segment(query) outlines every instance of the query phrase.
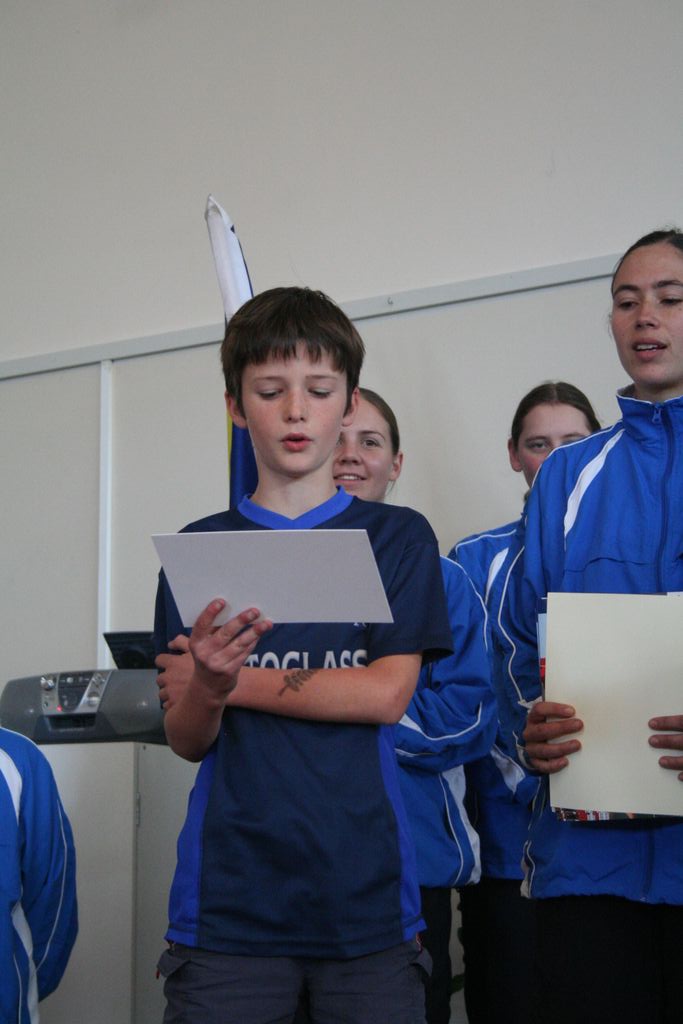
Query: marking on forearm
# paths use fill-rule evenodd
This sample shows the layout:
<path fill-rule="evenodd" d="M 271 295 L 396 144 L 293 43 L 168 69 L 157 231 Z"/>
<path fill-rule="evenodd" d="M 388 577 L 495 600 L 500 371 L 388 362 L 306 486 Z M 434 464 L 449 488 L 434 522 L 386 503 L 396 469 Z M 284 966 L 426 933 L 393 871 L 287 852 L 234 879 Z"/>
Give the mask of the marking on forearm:
<path fill-rule="evenodd" d="M 297 692 L 303 687 L 304 683 L 317 673 L 317 669 L 299 669 L 284 676 L 284 685 L 278 693 L 278 696 L 282 696 L 288 689 Z"/>

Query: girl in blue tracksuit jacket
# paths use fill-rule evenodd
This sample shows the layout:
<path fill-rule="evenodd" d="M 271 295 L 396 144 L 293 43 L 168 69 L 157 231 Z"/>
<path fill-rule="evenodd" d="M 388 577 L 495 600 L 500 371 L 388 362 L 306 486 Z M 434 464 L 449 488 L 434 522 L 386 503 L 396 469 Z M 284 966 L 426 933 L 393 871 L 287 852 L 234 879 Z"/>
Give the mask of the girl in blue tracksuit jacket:
<path fill-rule="evenodd" d="M 507 606 L 515 649 L 508 665 L 529 764 L 543 775 L 571 769 L 571 755 L 580 747 L 581 709 L 541 701 L 534 642 L 538 602 L 550 591 L 621 593 L 657 593 L 683 590 L 683 234 L 675 229 L 648 234 L 633 245 L 619 263 L 612 282 L 612 329 L 620 361 L 634 383 L 618 394 L 623 418 L 613 427 L 552 454 L 538 474 L 527 505 L 525 547 Z M 681 937 L 683 933 L 683 819 L 664 818 L 586 822 L 558 821 L 549 808 L 545 782 L 536 801 L 525 858 L 527 892 L 538 899 L 540 1019 L 558 1024 L 571 1021 L 665 1024 L 680 1020 Z M 662 752 L 658 763 L 681 778 L 681 817 L 683 807 L 683 678 L 680 706 L 643 724 L 643 741 Z"/>
<path fill-rule="evenodd" d="M 485 614 L 482 603 L 462 568 L 442 557 L 442 569 L 454 644 L 454 654 L 422 669 L 413 699 L 394 733 L 400 768 L 400 784 L 416 849 L 423 915 L 428 926 L 423 940 L 433 959 L 433 971 L 426 1002 L 428 1024 L 447 1024 L 450 1017 L 451 968 L 448 949 L 451 926 L 450 888 L 479 880 L 478 840 L 465 809 L 465 781 L 464 764 L 489 752 L 497 727 L 494 695 L 490 685 L 485 638 Z M 352 424 L 342 430 L 334 466 L 335 482 L 362 499 L 383 501 L 388 486 L 399 477 L 403 460 L 395 416 L 389 406 L 374 392 L 361 388 L 361 401 Z"/>
<path fill-rule="evenodd" d="M 50 766 L 40 751 L 29 739 L 0 727 L 0 1021 L 4 1024 L 35 1024 L 38 1020 L 38 1002 L 53 991 L 61 979 L 76 937 L 77 919 L 75 877 L 75 854 L 70 826 L 61 804 Z"/>
<path fill-rule="evenodd" d="M 463 566 L 484 600 L 489 614 L 490 651 L 500 722 L 497 739 L 489 755 L 466 765 L 468 811 L 479 835 L 482 873 L 480 884 L 461 891 L 462 936 L 465 959 L 465 1003 L 470 1024 L 485 1024 L 489 1021 L 506 1020 L 507 1024 L 527 1024 L 534 998 L 533 958 L 528 949 L 535 941 L 535 903 L 521 896 L 522 854 L 531 815 L 531 803 L 538 786 L 538 777 L 523 770 L 517 762 L 513 722 L 515 715 L 508 715 L 506 691 L 500 678 L 508 639 L 502 625 L 501 607 L 505 600 L 511 570 L 523 543 L 523 519 L 464 539 L 456 544 L 448 556 Z M 577 387 L 561 381 L 541 383 L 522 398 L 513 417 L 508 449 L 512 469 L 523 474 L 529 488 L 539 467 L 554 448 L 585 437 L 601 428 L 587 397 Z"/>

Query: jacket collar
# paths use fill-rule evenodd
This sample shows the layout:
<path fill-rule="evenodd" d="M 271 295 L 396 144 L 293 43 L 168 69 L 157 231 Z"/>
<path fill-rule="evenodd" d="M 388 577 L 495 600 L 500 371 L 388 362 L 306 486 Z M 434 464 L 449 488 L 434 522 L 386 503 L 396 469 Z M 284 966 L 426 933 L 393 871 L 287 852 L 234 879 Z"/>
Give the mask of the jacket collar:
<path fill-rule="evenodd" d="M 670 424 L 676 434 L 683 436 L 683 395 L 661 403 L 655 403 L 638 399 L 633 396 L 633 385 L 620 389 L 617 393 L 617 398 L 622 414 L 624 425 L 629 433 L 636 438 L 647 439 L 651 440 L 660 436 L 662 421 Z"/>

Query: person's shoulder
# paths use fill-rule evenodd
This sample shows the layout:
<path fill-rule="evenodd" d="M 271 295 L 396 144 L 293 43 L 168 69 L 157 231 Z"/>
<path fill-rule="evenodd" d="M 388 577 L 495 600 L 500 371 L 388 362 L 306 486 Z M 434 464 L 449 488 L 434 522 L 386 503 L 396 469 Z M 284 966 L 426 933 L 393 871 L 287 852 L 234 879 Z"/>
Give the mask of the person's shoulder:
<path fill-rule="evenodd" d="M 449 554 L 450 559 L 457 561 L 460 554 L 468 550 L 498 547 L 504 547 L 518 528 L 519 519 L 500 526 L 484 530 L 467 536 L 456 542 Z"/>
<path fill-rule="evenodd" d="M 384 503 L 383 507 L 389 515 L 393 517 L 394 521 L 405 526 L 416 526 L 420 528 L 425 527 L 431 532 L 431 525 L 425 515 L 411 507 Z"/>
<path fill-rule="evenodd" d="M 402 530 L 414 533 L 426 532 L 433 536 L 432 528 L 425 516 L 413 508 L 381 502 L 368 501 L 355 498 L 348 510 L 359 520 L 364 520 L 369 524 L 375 524 L 389 527 L 398 531 Z"/>
<path fill-rule="evenodd" d="M 537 475 L 547 466 L 554 467 L 553 472 L 565 471 L 574 472 L 580 472 L 582 468 L 604 452 L 609 451 L 624 432 L 624 425 L 622 421 L 618 422 L 591 435 L 560 446 L 554 449 L 543 462 Z"/>
<path fill-rule="evenodd" d="M 447 585 L 451 581 L 455 581 L 455 585 L 458 585 L 460 581 L 469 579 L 463 567 L 449 557 L 441 555 L 440 560 L 441 568 L 444 581 Z"/>
<path fill-rule="evenodd" d="M 503 525 L 470 535 L 457 542 L 450 551 L 448 557 L 462 567 L 478 583 L 482 574 L 487 571 L 494 558 L 510 547 L 520 527 L 519 519 Z"/>
<path fill-rule="evenodd" d="M 0 752 L 22 775 L 29 771 L 44 770 L 49 766 L 46 758 L 33 741 L 22 735 L 0 726 Z"/>
<path fill-rule="evenodd" d="M 441 556 L 440 560 L 444 587 L 450 608 L 457 603 L 473 604 L 483 607 L 483 600 L 469 572 L 461 564 L 446 556 Z"/>
<path fill-rule="evenodd" d="M 619 451 L 620 443 L 625 433 L 623 421 L 611 426 L 586 437 L 554 449 L 543 462 L 534 479 L 527 503 L 526 510 L 539 503 L 544 507 L 555 500 L 565 501 L 577 486 L 583 487 L 596 477 L 601 475 L 604 468 L 610 465 L 613 454 Z"/>
<path fill-rule="evenodd" d="M 206 532 L 220 532 L 232 530 L 239 528 L 239 517 L 234 510 L 222 510 L 189 523 L 182 528 L 181 532 L 195 532 L 199 533 Z"/>
<path fill-rule="evenodd" d="M 471 579 L 463 566 L 449 557 L 444 556 L 440 556 L 440 561 L 443 580 L 445 589 L 447 593 L 456 593 L 460 594 L 465 593 L 474 592 L 474 587 Z"/>

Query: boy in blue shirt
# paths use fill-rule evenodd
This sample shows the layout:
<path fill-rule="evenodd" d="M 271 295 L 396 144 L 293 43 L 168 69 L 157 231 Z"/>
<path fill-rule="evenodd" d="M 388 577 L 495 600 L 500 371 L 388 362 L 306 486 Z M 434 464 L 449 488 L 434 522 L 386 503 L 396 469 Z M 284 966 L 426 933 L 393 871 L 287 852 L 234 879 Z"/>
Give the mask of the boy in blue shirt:
<path fill-rule="evenodd" d="M 165 715 L 169 744 L 183 757 L 202 762 L 178 846 L 178 863 L 170 898 L 169 950 L 160 959 L 167 999 L 166 1024 L 283 1024 L 292 1020 L 300 992 L 308 992 L 312 1020 L 414 1024 L 424 1021 L 418 933 L 422 925 L 412 845 L 399 789 L 392 728 L 410 701 L 422 662 L 450 652 L 451 642 L 436 541 L 425 519 L 411 510 L 360 501 L 333 486 L 332 462 L 340 430 L 353 416 L 364 349 L 357 331 L 338 307 L 321 293 L 299 288 L 277 288 L 249 300 L 229 322 L 222 350 L 228 409 L 234 423 L 250 430 L 259 474 L 256 491 L 235 508 L 189 525 L 188 531 L 271 529 L 367 529 L 394 618 L 393 623 L 272 624 L 249 608 L 218 629 L 212 625 L 224 602 L 212 601 L 196 622 L 189 644 L 195 666 L 190 682 Z M 162 574 L 154 630 L 159 651 L 170 651 L 183 627 Z M 170 668 L 171 654 L 158 658 L 159 668 Z M 330 565 L 329 584 L 334 585 L 335 567 Z"/>

